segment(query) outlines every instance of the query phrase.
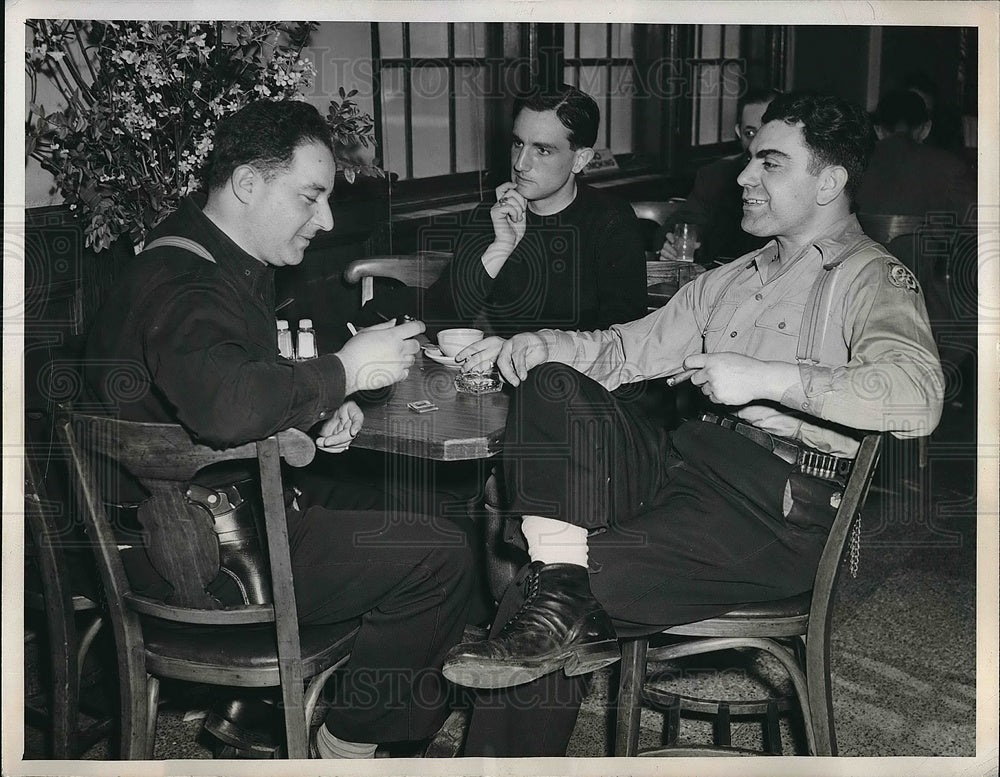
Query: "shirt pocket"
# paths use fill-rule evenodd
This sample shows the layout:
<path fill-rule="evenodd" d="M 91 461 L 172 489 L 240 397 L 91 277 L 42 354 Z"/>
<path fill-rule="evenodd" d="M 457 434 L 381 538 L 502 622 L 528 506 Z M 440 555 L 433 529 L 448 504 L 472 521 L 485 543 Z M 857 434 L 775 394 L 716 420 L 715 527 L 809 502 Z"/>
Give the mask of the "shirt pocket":
<path fill-rule="evenodd" d="M 801 329 L 804 306 L 782 302 L 765 309 L 757 318 L 754 325 L 754 344 L 758 351 L 755 355 L 760 359 L 777 358 L 793 362 Z"/>
<path fill-rule="evenodd" d="M 704 329 L 706 335 L 728 328 L 729 325 L 738 307 L 736 303 L 725 302 L 717 304 L 712 310 Z"/>
<path fill-rule="evenodd" d="M 797 338 L 801 328 L 804 306 L 782 302 L 769 307 L 759 315 L 755 323 L 756 328 L 769 334 L 793 336 Z"/>

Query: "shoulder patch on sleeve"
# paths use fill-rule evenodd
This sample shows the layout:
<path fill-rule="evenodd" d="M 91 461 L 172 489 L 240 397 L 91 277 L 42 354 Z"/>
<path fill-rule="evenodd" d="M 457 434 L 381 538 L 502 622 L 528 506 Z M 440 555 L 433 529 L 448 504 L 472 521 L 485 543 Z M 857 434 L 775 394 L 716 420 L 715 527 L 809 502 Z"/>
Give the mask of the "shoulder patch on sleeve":
<path fill-rule="evenodd" d="M 886 265 L 889 283 L 896 287 L 916 292 L 919 291 L 919 285 L 913 273 L 906 266 L 894 261 L 887 261 Z"/>

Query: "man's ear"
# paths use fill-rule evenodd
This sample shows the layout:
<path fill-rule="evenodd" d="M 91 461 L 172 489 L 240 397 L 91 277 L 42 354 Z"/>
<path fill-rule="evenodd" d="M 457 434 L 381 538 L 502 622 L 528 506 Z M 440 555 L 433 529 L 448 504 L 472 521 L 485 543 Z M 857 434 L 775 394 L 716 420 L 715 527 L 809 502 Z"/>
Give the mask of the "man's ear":
<path fill-rule="evenodd" d="M 576 150 L 572 169 L 574 174 L 579 174 L 590 162 L 594 156 L 594 149 L 589 147 L 585 147 Z"/>
<path fill-rule="evenodd" d="M 817 204 L 826 205 L 834 201 L 843 191 L 848 180 L 848 173 L 844 167 L 837 165 L 829 165 L 819 173 L 819 188 L 817 192 Z"/>
<path fill-rule="evenodd" d="M 242 203 L 247 204 L 252 196 L 254 187 L 259 176 L 256 170 L 251 165 L 245 164 L 237 167 L 233 172 L 230 179 L 230 185 L 234 194 Z"/>
<path fill-rule="evenodd" d="M 928 120 L 915 129 L 912 134 L 915 141 L 922 144 L 928 136 L 932 128 L 932 120 L 928 119 Z"/>

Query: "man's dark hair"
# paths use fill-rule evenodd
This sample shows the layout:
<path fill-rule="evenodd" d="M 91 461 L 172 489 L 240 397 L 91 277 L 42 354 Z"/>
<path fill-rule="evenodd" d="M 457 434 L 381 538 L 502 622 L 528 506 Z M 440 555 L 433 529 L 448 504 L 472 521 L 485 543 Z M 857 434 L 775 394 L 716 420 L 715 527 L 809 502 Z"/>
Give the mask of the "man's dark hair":
<path fill-rule="evenodd" d="M 259 100 L 220 120 L 214 133 L 213 148 L 205 168 L 205 183 L 209 192 L 226 184 L 236 167 L 245 164 L 253 164 L 267 178 L 288 168 L 297 147 L 312 142 L 321 143 L 335 154 L 330 128 L 314 106 L 300 101 L 275 101 Z"/>
<path fill-rule="evenodd" d="M 926 104 L 919 94 L 906 90 L 895 90 L 888 93 L 881 98 L 876 109 L 874 118 L 877 125 L 889 132 L 910 131 L 916 129 L 928 121 L 930 117 Z"/>
<path fill-rule="evenodd" d="M 742 116 L 744 108 L 748 105 L 764 103 L 768 103 L 783 93 L 782 91 L 774 88 L 755 88 L 747 91 L 740 97 L 737 103 L 737 111 L 736 115 L 738 124 L 742 122 Z"/>
<path fill-rule="evenodd" d="M 853 211 L 855 198 L 876 142 L 873 125 L 867 113 L 857 104 L 834 96 L 800 92 L 781 95 L 773 100 L 762 117 L 762 123 L 779 120 L 791 125 L 802 124 L 805 145 L 810 149 L 811 161 L 808 169 L 811 174 L 817 174 L 825 167 L 831 165 L 843 166 L 849 176 L 845 188 Z"/>
<path fill-rule="evenodd" d="M 515 97 L 512 116 L 515 120 L 521 111 L 526 108 L 538 112 L 554 110 L 561 123 L 569 130 L 569 141 L 571 149 L 590 148 L 596 143 L 600 119 L 600 111 L 597 104 L 591 96 L 573 86 L 562 84 L 557 91 L 547 91 L 537 90 Z"/>

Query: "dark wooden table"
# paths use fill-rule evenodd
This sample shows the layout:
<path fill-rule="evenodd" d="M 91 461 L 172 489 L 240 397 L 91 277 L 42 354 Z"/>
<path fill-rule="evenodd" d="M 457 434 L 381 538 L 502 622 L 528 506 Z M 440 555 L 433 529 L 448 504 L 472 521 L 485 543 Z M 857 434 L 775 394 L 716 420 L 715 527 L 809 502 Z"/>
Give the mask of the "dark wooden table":
<path fill-rule="evenodd" d="M 500 451 L 506 421 L 509 399 L 505 392 L 477 395 L 456 392 L 453 381 L 459 371 L 439 365 L 421 353 L 417 358 L 407 379 L 387 389 L 367 395 L 358 402 L 365 414 L 365 422 L 352 447 L 402 454 L 427 459 L 447 461 L 487 458 Z M 437 411 L 420 414 L 408 410 L 407 403 L 426 399 L 439 407 Z"/>

